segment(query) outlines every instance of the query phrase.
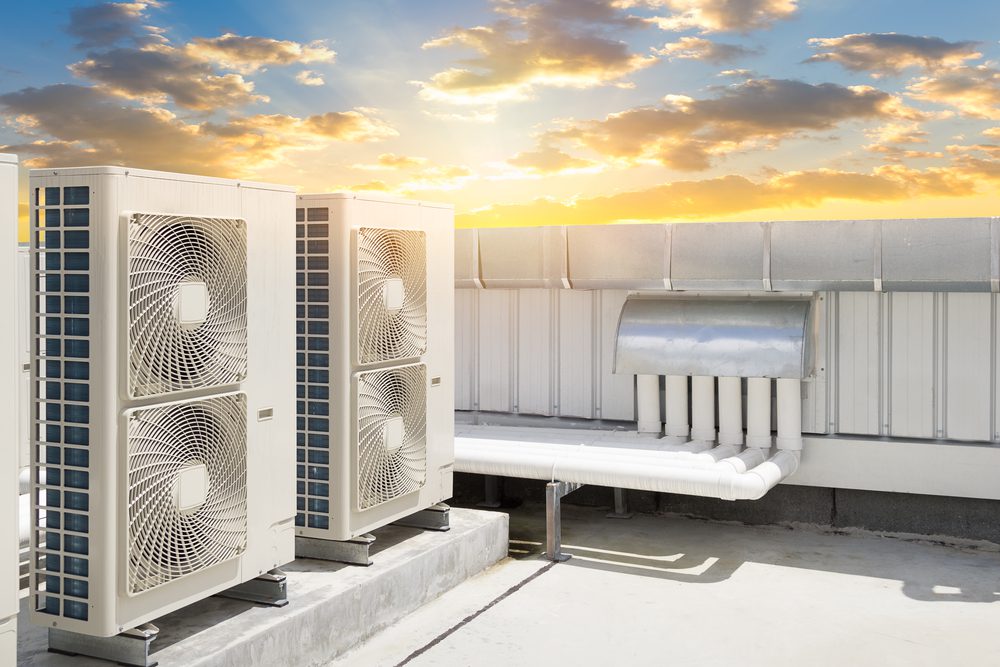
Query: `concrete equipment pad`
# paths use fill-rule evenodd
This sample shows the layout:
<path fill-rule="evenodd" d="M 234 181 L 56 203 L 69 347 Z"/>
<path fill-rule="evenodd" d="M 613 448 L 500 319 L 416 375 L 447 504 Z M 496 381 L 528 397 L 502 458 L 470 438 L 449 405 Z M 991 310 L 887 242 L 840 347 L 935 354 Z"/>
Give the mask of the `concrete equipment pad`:
<path fill-rule="evenodd" d="M 300 666 L 321 665 L 505 557 L 508 550 L 508 519 L 506 514 L 452 508 L 449 532 L 429 532 L 393 525 L 373 532 L 377 539 L 372 549 L 373 566 L 360 567 L 307 559 L 297 560 L 283 568 L 288 576 L 288 606 L 272 608 L 230 599 L 210 598 L 153 621 L 162 630 L 151 648 L 161 667 Z M 107 667 L 108 662 L 47 653 L 46 630 L 28 624 L 24 600 L 19 621 L 18 665 L 37 667 Z"/>

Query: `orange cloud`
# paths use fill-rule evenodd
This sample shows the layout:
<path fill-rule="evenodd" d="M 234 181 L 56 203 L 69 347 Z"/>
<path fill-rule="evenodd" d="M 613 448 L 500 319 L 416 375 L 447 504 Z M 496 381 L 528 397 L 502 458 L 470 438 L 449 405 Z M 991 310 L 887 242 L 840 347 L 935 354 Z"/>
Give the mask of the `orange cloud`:
<path fill-rule="evenodd" d="M 458 227 L 572 225 L 697 220 L 704 220 L 763 209 L 798 207 L 815 207 L 833 200 L 848 200 L 868 202 L 895 202 L 922 197 L 962 197 L 976 194 L 978 185 L 987 183 L 995 189 L 1000 183 L 1000 164 L 979 161 L 958 164 L 948 167 L 916 170 L 896 165 L 880 167 L 869 173 L 849 172 L 824 169 L 776 174 L 762 181 L 755 181 L 736 175 L 693 181 L 678 181 L 646 189 L 567 202 L 540 199 L 526 204 L 500 205 L 457 216 Z"/>
<path fill-rule="evenodd" d="M 124 98 L 140 100 L 152 104 L 161 104 L 171 99 L 179 106 L 204 111 L 243 106 L 255 102 L 268 101 L 268 97 L 254 94 L 254 85 L 238 74 L 216 74 L 210 65 L 190 58 L 181 51 L 166 45 L 153 45 L 142 49 L 120 48 L 90 55 L 84 60 L 71 65 L 70 69 L 76 76 L 94 81 L 107 91 Z"/>
<path fill-rule="evenodd" d="M 720 64 L 759 54 L 759 50 L 738 45 L 715 42 L 704 38 L 687 36 L 675 42 L 665 44 L 663 48 L 655 50 L 657 54 L 673 59 L 684 59 L 705 61 L 715 64 Z"/>
<path fill-rule="evenodd" d="M 907 68 L 918 67 L 928 70 L 934 70 L 961 65 L 964 61 L 981 57 L 981 53 L 976 50 L 977 43 L 971 41 L 949 42 L 937 37 L 917 36 L 893 33 L 858 33 L 835 38 L 814 38 L 809 40 L 810 45 L 823 51 L 810 57 L 806 62 L 837 62 L 850 71 L 867 71 L 877 77 L 897 73 Z"/>
<path fill-rule="evenodd" d="M 718 97 L 698 100 L 685 97 L 669 97 L 661 107 L 640 107 L 609 115 L 605 119 L 571 122 L 566 128 L 550 132 L 545 138 L 552 140 L 568 140 L 606 156 L 632 163 L 653 161 L 680 170 L 701 170 L 709 167 L 714 156 L 758 144 L 769 145 L 805 131 L 828 130 L 842 122 L 852 120 L 920 118 L 920 113 L 906 107 L 894 96 L 867 86 L 845 87 L 830 83 L 816 85 L 790 80 L 763 79 L 746 81 L 725 88 Z"/>
<path fill-rule="evenodd" d="M 529 97 L 539 87 L 591 88 L 617 82 L 625 76 L 656 62 L 656 57 L 631 52 L 625 43 L 610 39 L 603 34 L 608 26 L 636 26 L 642 23 L 622 13 L 607 0 L 544 0 L 535 4 L 516 0 L 494 0 L 494 9 L 503 17 L 490 25 L 456 29 L 441 37 L 424 43 L 423 48 L 461 47 L 474 51 L 478 56 L 461 61 L 460 65 L 434 74 L 429 81 L 416 82 L 424 99 L 459 104 L 490 104 Z"/>
<path fill-rule="evenodd" d="M 770 27 L 773 23 L 790 18 L 797 10 L 797 0 L 623 0 L 622 6 L 642 6 L 654 8 L 663 8 L 673 11 L 671 15 L 649 19 L 664 30 L 677 31 L 697 29 L 704 33 L 724 31 L 746 32 Z"/>
<path fill-rule="evenodd" d="M 304 70 L 295 75 L 295 80 L 299 83 L 306 86 L 315 87 L 326 85 L 323 77 L 316 72 L 309 70 Z"/>
<path fill-rule="evenodd" d="M 185 54 L 196 60 L 214 63 L 224 68 L 245 74 L 251 73 L 269 65 L 285 66 L 294 64 L 331 63 L 335 61 L 336 53 L 328 48 L 323 41 L 315 41 L 305 44 L 292 41 L 250 36 L 242 36 L 231 33 L 226 33 L 216 38 L 196 38 L 184 47 Z"/>
<path fill-rule="evenodd" d="M 77 48 L 107 47 L 126 39 L 139 43 L 157 42 L 160 30 L 156 28 L 142 25 L 147 9 L 163 6 L 158 0 L 146 0 L 139 2 L 107 2 L 85 7 L 72 8 L 69 12 L 69 23 L 66 29 L 70 35 L 78 38 Z"/>
<path fill-rule="evenodd" d="M 522 152 L 507 160 L 507 164 L 519 168 L 529 175 L 550 175 L 562 173 L 571 173 L 596 167 L 597 163 L 592 161 L 574 157 L 553 146 L 542 146 L 537 149 Z"/>
<path fill-rule="evenodd" d="M 968 116 L 996 120 L 1000 120 L 1000 70 L 987 65 L 956 67 L 931 76 L 921 77 L 908 86 L 910 96 L 919 100 L 951 106 Z"/>
<path fill-rule="evenodd" d="M 337 142 L 369 142 L 396 136 L 396 130 L 367 111 L 330 112 L 302 118 L 282 114 L 260 115 L 232 119 L 224 123 L 189 123 L 165 109 L 123 106 L 119 100 L 100 89 L 61 84 L 0 95 L 0 109 L 18 119 L 20 132 L 28 138 L 27 142 L 0 147 L 0 151 L 7 151 L 31 156 L 24 162 L 29 166 L 70 166 L 101 163 L 227 176 L 238 176 L 282 160 L 288 151 L 319 149 Z"/>

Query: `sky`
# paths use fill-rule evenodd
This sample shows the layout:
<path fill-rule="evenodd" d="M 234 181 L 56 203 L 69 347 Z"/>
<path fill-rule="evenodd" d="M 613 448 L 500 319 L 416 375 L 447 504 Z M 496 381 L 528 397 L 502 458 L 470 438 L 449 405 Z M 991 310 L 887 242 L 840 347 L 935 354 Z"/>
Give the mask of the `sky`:
<path fill-rule="evenodd" d="M 641 0 L 316 0 L 75 2 L 49 1 L 10 7 L 0 28 L 0 152 L 17 153 L 27 168 L 111 164 L 292 184 L 301 192 L 360 191 L 454 203 L 460 227 L 726 220 L 799 220 L 1000 215 L 1000 8 L 995 0 Z"/>

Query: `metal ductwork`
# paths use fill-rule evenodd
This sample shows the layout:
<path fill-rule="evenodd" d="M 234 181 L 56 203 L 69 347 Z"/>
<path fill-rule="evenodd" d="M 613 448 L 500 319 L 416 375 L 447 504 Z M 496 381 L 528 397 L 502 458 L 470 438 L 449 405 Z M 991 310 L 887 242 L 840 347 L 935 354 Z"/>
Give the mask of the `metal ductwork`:
<path fill-rule="evenodd" d="M 619 374 L 803 379 L 812 373 L 812 336 L 810 299 L 804 298 L 742 298 L 691 298 L 634 296 L 627 299 L 621 310 L 615 345 L 614 372 Z"/>

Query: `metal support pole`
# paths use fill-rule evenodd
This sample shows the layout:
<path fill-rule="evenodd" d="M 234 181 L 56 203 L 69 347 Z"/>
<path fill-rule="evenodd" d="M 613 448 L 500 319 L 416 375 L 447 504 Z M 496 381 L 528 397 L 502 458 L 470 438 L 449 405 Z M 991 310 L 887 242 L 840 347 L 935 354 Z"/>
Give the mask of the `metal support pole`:
<path fill-rule="evenodd" d="M 633 513 L 629 511 L 628 502 L 627 489 L 619 488 L 614 488 L 614 511 L 606 515 L 606 518 L 621 519 L 629 519 L 633 517 Z"/>
<path fill-rule="evenodd" d="M 564 562 L 572 557 L 568 554 L 561 553 L 561 498 L 580 488 L 583 485 L 554 481 L 546 484 L 546 547 L 545 558 L 551 561 Z"/>
<path fill-rule="evenodd" d="M 502 496 L 501 489 L 501 477 L 494 475 L 485 475 L 484 482 L 484 500 L 476 505 L 478 507 L 492 509 L 500 508 Z"/>

